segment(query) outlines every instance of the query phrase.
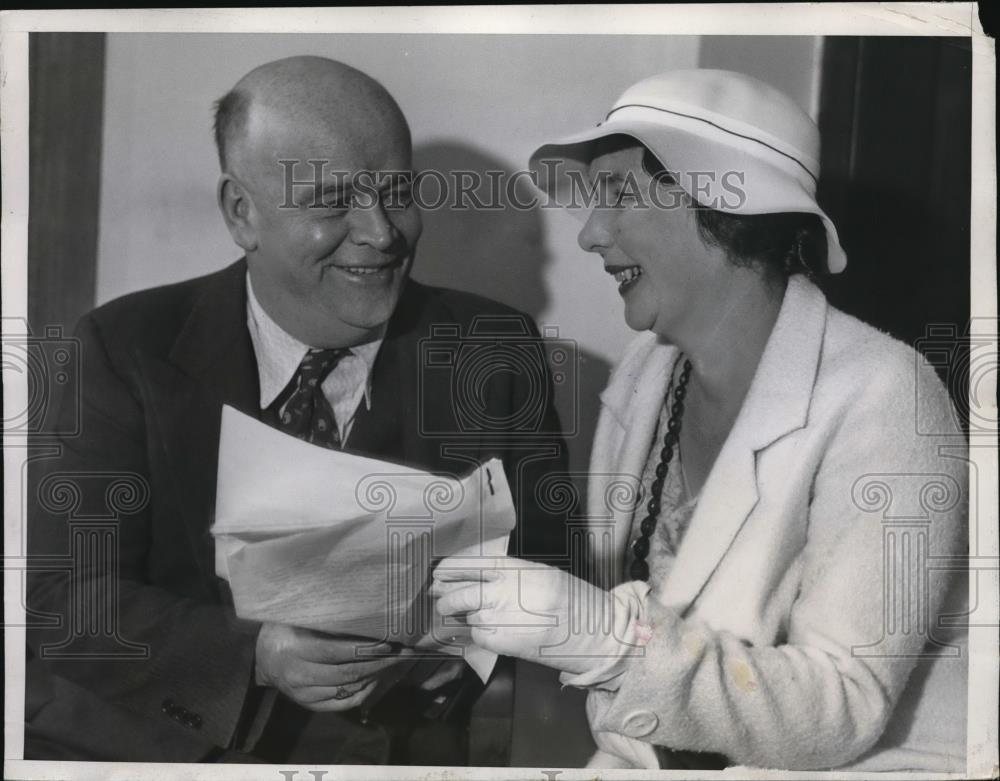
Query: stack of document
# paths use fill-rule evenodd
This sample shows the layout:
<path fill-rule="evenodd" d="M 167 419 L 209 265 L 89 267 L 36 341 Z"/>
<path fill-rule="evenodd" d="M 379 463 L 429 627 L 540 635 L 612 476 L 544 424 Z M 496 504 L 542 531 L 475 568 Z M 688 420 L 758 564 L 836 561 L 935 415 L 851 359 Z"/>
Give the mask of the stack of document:
<path fill-rule="evenodd" d="M 433 562 L 449 555 L 502 557 L 517 518 L 501 461 L 493 459 L 462 478 L 439 475 L 308 444 L 228 407 L 224 407 L 221 428 L 215 522 L 216 572 L 230 584 L 238 617 L 283 623 L 327 632 L 397 642 L 423 651 L 463 656 L 485 682 L 497 657 L 470 644 L 468 627 L 437 615 L 427 591 Z"/>

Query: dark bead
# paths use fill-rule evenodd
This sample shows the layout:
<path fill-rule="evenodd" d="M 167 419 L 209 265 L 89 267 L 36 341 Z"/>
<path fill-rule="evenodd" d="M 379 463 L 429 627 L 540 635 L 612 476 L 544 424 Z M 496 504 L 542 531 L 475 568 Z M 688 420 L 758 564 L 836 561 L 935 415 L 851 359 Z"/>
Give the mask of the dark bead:
<path fill-rule="evenodd" d="M 672 448 L 677 445 L 678 437 L 677 431 L 669 431 L 666 435 L 664 439 L 664 447 L 668 447 Z"/>
<path fill-rule="evenodd" d="M 632 562 L 629 571 L 631 579 L 644 581 L 649 579 L 649 569 L 648 565 L 645 561 L 637 560 Z"/>
<path fill-rule="evenodd" d="M 649 539 L 643 536 L 635 539 L 632 544 L 632 550 L 637 559 L 643 559 L 648 555 L 649 549 Z"/>
<path fill-rule="evenodd" d="M 656 527 L 657 520 L 655 516 L 648 516 L 640 523 L 640 529 L 642 534 L 648 537 L 652 534 Z"/>
<path fill-rule="evenodd" d="M 668 464 L 661 461 L 657 466 L 655 472 L 657 479 L 663 480 L 666 476 L 668 471 Z"/>
<path fill-rule="evenodd" d="M 673 454 L 673 447 L 668 445 L 664 447 L 661 451 L 661 461 L 668 464 L 672 460 Z"/>
<path fill-rule="evenodd" d="M 660 502 L 659 498 L 655 497 L 648 502 L 647 506 L 647 510 L 648 514 L 655 517 L 658 513 L 660 508 Z"/>

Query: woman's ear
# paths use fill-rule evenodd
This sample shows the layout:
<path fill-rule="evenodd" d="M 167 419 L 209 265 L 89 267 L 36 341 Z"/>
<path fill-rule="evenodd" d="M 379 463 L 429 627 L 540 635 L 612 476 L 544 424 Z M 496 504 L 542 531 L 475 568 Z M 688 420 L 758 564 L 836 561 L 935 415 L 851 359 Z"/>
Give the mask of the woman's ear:
<path fill-rule="evenodd" d="M 253 203 L 245 186 L 232 174 L 224 173 L 220 176 L 217 186 L 217 201 L 228 229 L 235 243 L 248 253 L 256 249 L 258 244 L 254 218 L 255 214 Z"/>

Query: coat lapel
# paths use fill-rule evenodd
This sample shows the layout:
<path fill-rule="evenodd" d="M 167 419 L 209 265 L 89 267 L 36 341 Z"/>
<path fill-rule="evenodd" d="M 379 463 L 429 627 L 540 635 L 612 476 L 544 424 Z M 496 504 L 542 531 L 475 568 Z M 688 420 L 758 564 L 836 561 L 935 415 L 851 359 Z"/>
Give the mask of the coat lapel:
<path fill-rule="evenodd" d="M 677 356 L 677 348 L 657 342 L 653 334 L 643 334 L 638 338 L 638 345 L 629 361 L 614 376 L 610 384 L 601 395 L 602 410 L 606 425 L 600 426 L 595 437 L 588 491 L 588 514 L 592 525 L 606 525 L 610 519 L 613 531 L 610 545 L 602 545 L 602 550 L 594 552 L 599 580 L 608 586 L 621 581 L 625 551 L 636 502 L 645 501 L 640 492 L 642 475 L 668 384 L 670 371 Z M 625 495 L 634 496 L 637 501 L 624 503 L 616 500 Z M 629 487 L 624 490 L 615 490 L 624 483 Z"/>
<path fill-rule="evenodd" d="M 432 324 L 446 318 L 428 297 L 421 285 L 410 281 L 390 322 L 372 370 L 372 403 L 370 412 L 363 406 L 359 409 L 347 446 L 348 450 L 386 461 L 402 463 L 429 471 L 443 470 L 443 461 L 437 439 L 425 435 L 424 427 L 437 432 L 443 424 L 435 416 L 451 403 L 450 387 L 440 373 L 421 372 L 421 341 L 430 336 Z"/>
<path fill-rule="evenodd" d="M 178 503 L 193 549 L 198 552 L 199 563 L 207 577 L 214 577 L 214 555 L 208 532 L 214 513 L 219 438 L 222 406 L 228 404 L 249 415 L 259 418 L 259 382 L 256 362 L 246 323 L 245 262 L 239 261 L 212 278 L 195 302 L 166 360 L 140 355 L 140 365 L 161 447 L 158 456 L 165 458 L 172 484 L 168 489 Z"/>
<path fill-rule="evenodd" d="M 707 479 L 690 524 L 666 581 L 659 593 L 661 601 L 684 612 L 697 597 L 717 567 L 758 501 L 756 455 L 787 434 L 805 425 L 819 362 L 827 310 L 825 299 L 816 287 L 803 278 L 794 275 L 789 281 L 780 312 L 739 415 Z"/>

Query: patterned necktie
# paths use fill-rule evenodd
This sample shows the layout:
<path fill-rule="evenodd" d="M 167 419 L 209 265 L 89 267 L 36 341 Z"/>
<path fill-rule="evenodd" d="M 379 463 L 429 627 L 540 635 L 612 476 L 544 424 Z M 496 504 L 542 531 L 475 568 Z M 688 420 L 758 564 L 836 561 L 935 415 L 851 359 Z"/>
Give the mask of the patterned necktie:
<path fill-rule="evenodd" d="M 314 444 L 330 448 L 340 448 L 341 441 L 334 413 L 322 390 L 322 383 L 343 358 L 352 352 L 346 348 L 330 349 L 312 349 L 304 357 L 290 384 L 294 389 L 280 414 L 278 427 L 285 432 Z"/>

